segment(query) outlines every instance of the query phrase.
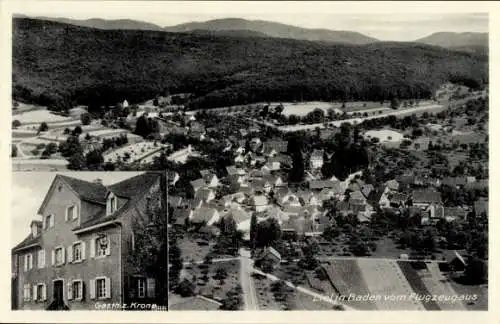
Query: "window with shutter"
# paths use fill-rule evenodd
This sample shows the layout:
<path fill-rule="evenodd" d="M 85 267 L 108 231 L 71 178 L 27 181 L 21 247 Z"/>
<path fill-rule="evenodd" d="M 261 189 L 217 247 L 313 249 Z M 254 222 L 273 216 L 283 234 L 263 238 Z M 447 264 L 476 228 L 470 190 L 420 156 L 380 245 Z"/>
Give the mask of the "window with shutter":
<path fill-rule="evenodd" d="M 54 266 L 56 261 L 55 252 L 55 250 L 52 250 L 51 253 L 51 265 Z"/>
<path fill-rule="evenodd" d="M 144 278 L 138 278 L 137 280 L 138 298 L 145 298 L 146 296 L 146 279 Z"/>
<path fill-rule="evenodd" d="M 39 250 L 37 256 L 37 267 L 40 268 L 44 268 L 45 266 L 45 250 Z"/>
<path fill-rule="evenodd" d="M 54 216 L 52 215 L 47 216 L 49 217 L 50 228 L 53 228 L 54 226 Z"/>
<path fill-rule="evenodd" d="M 147 288 L 147 297 L 150 298 L 154 298 L 156 297 L 155 286 L 156 283 L 154 278 L 147 278 L 146 286 Z"/>
<path fill-rule="evenodd" d="M 108 292 L 109 288 L 108 283 L 109 285 L 108 278 L 102 277 L 99 278 L 96 278 L 96 295 L 98 299 L 101 299 L 108 298 Z"/>
<path fill-rule="evenodd" d="M 28 254 L 29 264 L 29 268 L 30 270 L 33 269 L 33 254 L 29 253 L 31 254 Z"/>
<path fill-rule="evenodd" d="M 80 262 L 82 259 L 82 242 L 77 242 L 72 245 L 71 256 L 72 262 Z"/>
<path fill-rule="evenodd" d="M 23 264 L 24 272 L 27 272 L 28 270 L 28 255 L 26 255 L 28 254 L 24 255 L 24 260 Z"/>
<path fill-rule="evenodd" d="M 25 301 L 29 301 L 31 297 L 31 288 L 30 284 L 24 284 L 23 295 L 23 300 Z"/>
<path fill-rule="evenodd" d="M 75 280 L 72 284 L 73 285 L 72 289 L 73 297 L 74 300 L 78 300 L 78 301 L 83 299 L 83 281 L 79 280 Z"/>
<path fill-rule="evenodd" d="M 34 300 L 41 301 L 45 301 L 44 296 L 45 283 L 38 283 L 34 288 L 33 296 Z"/>

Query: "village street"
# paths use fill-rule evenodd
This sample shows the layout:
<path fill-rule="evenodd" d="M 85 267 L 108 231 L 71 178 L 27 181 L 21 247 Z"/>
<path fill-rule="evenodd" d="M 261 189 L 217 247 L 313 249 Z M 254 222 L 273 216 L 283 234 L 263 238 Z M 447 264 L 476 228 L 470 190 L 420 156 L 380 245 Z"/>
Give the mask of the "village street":
<path fill-rule="evenodd" d="M 239 249 L 240 257 L 240 277 L 241 285 L 243 292 L 243 297 L 245 308 L 245 310 L 258 310 L 258 302 L 252 276 L 251 276 L 254 270 L 253 265 L 253 261 L 250 256 L 250 251 L 243 248 Z"/>

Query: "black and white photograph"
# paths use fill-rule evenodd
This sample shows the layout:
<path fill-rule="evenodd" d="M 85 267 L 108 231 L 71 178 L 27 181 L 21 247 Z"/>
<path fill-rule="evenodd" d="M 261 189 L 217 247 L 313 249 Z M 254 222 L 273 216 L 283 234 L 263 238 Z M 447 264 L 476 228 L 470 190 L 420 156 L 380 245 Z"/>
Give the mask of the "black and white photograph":
<path fill-rule="evenodd" d="M 167 288 L 166 265 L 167 251 L 165 199 L 165 178 L 160 172 L 115 172 L 111 173 L 95 172 L 24 172 L 13 174 L 12 188 L 13 196 L 11 204 L 12 216 L 12 309 L 24 310 L 167 310 Z"/>
<path fill-rule="evenodd" d="M 24 310 L 166 310 L 170 313 L 202 311 L 489 311 L 489 153 L 490 15 L 488 11 L 423 10 L 427 4 L 398 5 L 398 11 L 365 11 L 359 3 L 343 13 L 340 2 L 183 2 L 157 1 L 140 3 L 104 1 L 98 5 L 78 2 L 48 6 L 18 6 L 12 13 L 11 157 L 12 309 Z"/>

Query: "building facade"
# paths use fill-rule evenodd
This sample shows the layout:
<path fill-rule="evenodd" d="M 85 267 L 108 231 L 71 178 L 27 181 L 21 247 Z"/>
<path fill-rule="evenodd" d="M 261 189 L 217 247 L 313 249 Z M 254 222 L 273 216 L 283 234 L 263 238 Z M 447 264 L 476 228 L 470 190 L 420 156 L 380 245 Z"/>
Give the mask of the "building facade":
<path fill-rule="evenodd" d="M 62 175 L 56 175 L 38 211 L 43 221 L 32 221 L 31 226 L 31 234 L 12 250 L 13 262 L 13 308 L 31 310 L 86 310 L 99 309 L 99 304 L 110 303 L 122 305 L 134 302 L 147 303 L 156 300 L 155 279 L 149 278 L 136 270 L 129 262 L 127 256 L 135 249 L 133 223 L 137 220 L 141 223 L 149 222 L 152 214 L 147 212 L 149 208 L 161 207 L 164 202 L 165 180 L 161 173 L 144 173 L 106 187 L 99 181 L 89 182 Z"/>

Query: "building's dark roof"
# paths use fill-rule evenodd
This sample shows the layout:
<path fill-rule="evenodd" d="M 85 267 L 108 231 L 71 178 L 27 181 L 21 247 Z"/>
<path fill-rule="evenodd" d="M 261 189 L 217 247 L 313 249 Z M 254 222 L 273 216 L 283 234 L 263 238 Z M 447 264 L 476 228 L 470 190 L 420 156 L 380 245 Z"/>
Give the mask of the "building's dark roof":
<path fill-rule="evenodd" d="M 335 182 L 334 181 L 324 180 L 312 180 L 314 181 L 309 181 L 309 188 L 312 189 L 317 189 L 332 188 L 335 186 Z"/>
<path fill-rule="evenodd" d="M 275 151 L 279 153 L 282 152 L 286 152 L 288 143 L 286 141 L 280 140 L 270 140 L 265 142 L 265 147 L 274 149 Z"/>
<path fill-rule="evenodd" d="M 148 172 L 133 177 L 112 185 L 108 186 L 109 191 L 120 197 L 129 198 L 129 199 L 142 192 L 147 188 L 150 188 L 155 182 L 159 180 L 160 173 Z"/>
<path fill-rule="evenodd" d="M 78 179 L 63 175 L 56 175 L 61 179 L 69 185 L 79 196 L 82 200 L 86 200 L 92 202 L 97 202 L 103 204 L 107 201 L 106 200 L 107 188 L 103 185 L 99 183 L 95 183 Z"/>
<path fill-rule="evenodd" d="M 36 244 L 39 245 L 41 241 L 41 237 L 39 234 L 37 237 L 33 237 L 32 233 L 30 233 L 25 239 L 15 246 L 12 250 L 14 252 L 28 246 Z"/>
<path fill-rule="evenodd" d="M 122 215 L 126 211 L 133 206 L 136 200 L 141 198 L 143 193 L 150 189 L 154 182 L 158 180 L 159 173 L 151 172 L 147 173 L 144 173 L 118 183 L 109 186 L 110 191 L 121 197 L 127 198 L 128 200 L 125 204 L 114 213 L 110 215 L 106 215 L 106 211 L 105 208 L 94 215 L 89 219 L 72 230 L 78 230 L 116 219 Z"/>
<path fill-rule="evenodd" d="M 441 196 L 440 192 L 428 190 L 415 190 L 414 192 L 413 190 L 412 198 L 414 203 L 441 203 Z"/>
<path fill-rule="evenodd" d="M 176 208 L 182 205 L 182 202 L 183 198 L 179 196 L 169 196 L 168 199 L 167 203 L 171 206 L 170 207 Z"/>

